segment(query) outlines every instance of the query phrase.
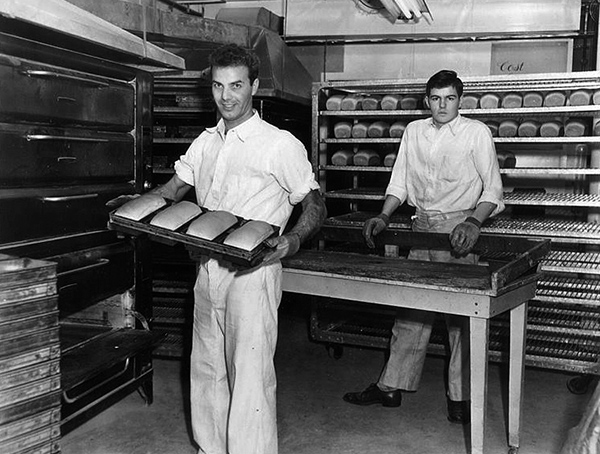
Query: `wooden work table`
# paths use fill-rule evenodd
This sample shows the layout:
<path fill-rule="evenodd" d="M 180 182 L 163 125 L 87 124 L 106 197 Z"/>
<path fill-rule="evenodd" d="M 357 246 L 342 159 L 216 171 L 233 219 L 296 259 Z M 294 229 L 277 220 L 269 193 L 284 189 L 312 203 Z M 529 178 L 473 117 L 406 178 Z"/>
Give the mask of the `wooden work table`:
<path fill-rule="evenodd" d="M 534 296 L 536 284 L 535 260 L 526 254 L 530 270 L 506 283 L 502 276 L 506 276 L 506 267 L 492 272 L 488 266 L 425 262 L 353 253 L 304 250 L 283 260 L 283 291 L 362 302 L 372 304 L 415 309 L 466 316 L 470 320 L 471 421 L 470 440 L 472 454 L 484 453 L 484 438 L 486 411 L 489 327 L 490 318 L 509 310 L 510 324 L 508 438 L 509 453 L 516 453 L 518 449 L 521 412 L 527 303 Z M 534 256 L 544 256 L 545 245 Z M 522 256 L 511 264 L 518 266 Z"/>

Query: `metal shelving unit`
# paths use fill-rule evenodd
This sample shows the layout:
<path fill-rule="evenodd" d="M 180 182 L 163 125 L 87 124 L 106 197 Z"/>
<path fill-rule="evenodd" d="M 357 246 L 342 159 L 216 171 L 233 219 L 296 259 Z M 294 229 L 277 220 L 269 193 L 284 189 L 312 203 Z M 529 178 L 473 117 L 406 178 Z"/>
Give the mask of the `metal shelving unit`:
<path fill-rule="evenodd" d="M 461 110 L 462 115 L 486 121 L 514 120 L 520 123 L 526 120 L 542 122 L 553 120 L 563 124 L 571 120 L 581 120 L 585 126 L 584 134 L 575 136 L 533 137 L 493 137 L 498 153 L 509 153 L 515 158 L 512 165 L 501 168 L 505 191 L 505 212 L 483 224 L 482 233 L 543 238 L 551 239 L 552 252 L 542 263 L 543 278 L 539 282 L 536 296 L 529 306 L 526 365 L 600 375 L 600 270 L 600 227 L 598 223 L 600 203 L 600 127 L 600 72 L 590 72 L 496 76 L 465 78 L 465 95 L 497 94 L 501 100 L 504 94 L 540 93 L 543 97 L 552 92 L 564 92 L 567 102 L 560 106 L 473 108 Z M 378 152 L 382 162 L 385 154 L 396 151 L 402 138 L 385 136 L 374 138 L 335 138 L 334 127 L 338 122 L 405 122 L 429 116 L 428 110 L 327 110 L 326 103 L 331 96 L 383 96 L 387 94 L 424 96 L 425 80 L 401 80 L 397 81 L 338 81 L 315 83 L 313 87 L 313 116 L 312 163 L 324 189 L 330 215 L 323 228 L 329 231 L 328 238 L 334 237 L 337 228 L 361 228 L 365 220 L 379 211 L 392 168 L 383 166 L 332 165 L 331 158 L 335 151 L 348 148 L 354 152 L 368 148 Z M 316 304 L 311 317 L 311 332 L 314 338 L 335 346 L 346 344 L 387 348 L 391 313 L 379 310 L 377 314 L 346 302 L 322 300 Z M 492 323 L 490 360 L 502 360 L 506 348 L 506 322 L 500 318 Z M 409 230 L 411 210 L 405 204 L 392 218 L 390 230 Z M 590 103 L 583 105 L 573 105 L 568 101 L 572 93 L 583 90 L 590 94 Z M 438 353 L 444 350 L 443 335 L 435 330 L 431 342 L 431 352 Z M 324 247 L 344 248 L 343 243 L 331 245 L 325 240 Z M 356 250 L 362 246 L 353 244 L 349 248 Z"/>

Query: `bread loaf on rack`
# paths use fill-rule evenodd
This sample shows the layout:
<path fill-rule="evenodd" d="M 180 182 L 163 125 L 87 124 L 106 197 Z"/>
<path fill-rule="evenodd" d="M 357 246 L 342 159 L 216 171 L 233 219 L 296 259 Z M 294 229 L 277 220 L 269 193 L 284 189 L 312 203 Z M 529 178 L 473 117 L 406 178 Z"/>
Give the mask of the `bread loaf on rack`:
<path fill-rule="evenodd" d="M 522 95 L 518 93 L 507 93 L 503 95 L 502 100 L 502 108 L 518 108 L 522 107 L 523 99 Z"/>
<path fill-rule="evenodd" d="M 498 135 L 499 127 L 499 123 L 496 121 L 492 120 L 488 120 L 484 122 L 488 127 L 493 137 L 497 137 Z"/>
<path fill-rule="evenodd" d="M 381 107 L 381 102 L 382 96 L 380 95 L 367 95 L 363 98 L 362 103 L 362 109 L 365 110 L 379 110 Z"/>
<path fill-rule="evenodd" d="M 363 97 L 361 95 L 353 94 L 349 94 L 342 99 L 341 104 L 341 110 L 346 111 L 354 111 L 362 109 L 362 101 Z"/>
<path fill-rule="evenodd" d="M 365 150 L 360 150 L 355 154 L 353 159 L 354 165 L 359 166 L 380 166 L 381 162 L 379 154 L 375 151 L 371 149 Z"/>
<path fill-rule="evenodd" d="M 390 152 L 392 153 L 388 153 L 384 158 L 384 166 L 389 167 L 393 167 L 394 164 L 397 158 L 397 153 L 395 152 Z"/>
<path fill-rule="evenodd" d="M 589 105 L 592 97 L 591 91 L 587 90 L 576 90 L 571 92 L 569 96 L 569 104 L 572 106 L 578 106 Z"/>
<path fill-rule="evenodd" d="M 224 244 L 242 249 L 247 251 L 251 251 L 272 235 L 274 232 L 273 227 L 269 224 L 263 221 L 256 220 L 252 220 L 245 223 L 240 227 L 236 229 L 226 237 L 223 243 Z"/>
<path fill-rule="evenodd" d="M 540 137 L 557 137 L 562 136 L 563 132 L 563 126 L 559 121 L 550 120 L 552 121 L 547 121 L 543 123 L 540 127 Z"/>
<path fill-rule="evenodd" d="M 117 209 L 114 214 L 121 217 L 136 221 L 139 221 L 154 212 L 166 205 L 166 200 L 161 196 L 155 193 L 146 193 L 128 202 Z"/>
<path fill-rule="evenodd" d="M 535 137 L 539 135 L 540 127 L 540 123 L 534 120 L 525 120 L 518 126 L 517 135 L 520 137 Z"/>
<path fill-rule="evenodd" d="M 553 91 L 546 94 L 544 98 L 543 107 L 557 107 L 564 106 L 566 101 L 566 94 L 561 91 Z"/>
<path fill-rule="evenodd" d="M 352 123 L 344 121 L 343 122 L 339 122 L 334 125 L 334 137 L 337 138 L 350 138 L 352 135 Z"/>
<path fill-rule="evenodd" d="M 366 138 L 368 133 L 368 129 L 370 125 L 368 122 L 364 121 L 359 121 L 352 126 L 352 137 L 355 138 Z"/>
<path fill-rule="evenodd" d="M 468 93 L 469 94 L 464 94 L 462 98 L 461 107 L 463 109 L 477 109 L 479 106 L 479 101 L 480 97 L 478 94 Z"/>
<path fill-rule="evenodd" d="M 407 95 L 402 97 L 400 101 L 400 108 L 403 110 L 416 110 L 418 107 L 419 101 L 419 97 L 418 97 L 414 95 Z"/>
<path fill-rule="evenodd" d="M 354 153 L 352 150 L 345 149 L 339 150 L 335 152 L 332 156 L 331 160 L 333 165 L 338 166 L 342 166 L 353 165 L 353 161 Z"/>
<path fill-rule="evenodd" d="M 594 105 L 600 105 L 600 90 L 595 90 L 592 96 L 592 101 Z"/>
<path fill-rule="evenodd" d="M 397 110 L 401 107 L 399 105 L 402 97 L 401 95 L 391 94 L 387 94 L 382 97 L 380 104 L 382 110 Z"/>
<path fill-rule="evenodd" d="M 564 128 L 564 135 L 567 137 L 579 137 L 585 135 L 586 126 L 584 122 L 576 119 L 572 119 L 567 121 Z"/>
<path fill-rule="evenodd" d="M 182 201 L 169 207 L 162 211 L 152 218 L 149 224 L 170 230 L 176 230 L 202 213 L 201 208 L 195 203 L 188 201 Z"/>
<path fill-rule="evenodd" d="M 494 93 L 485 93 L 480 99 L 480 107 L 483 109 L 494 109 L 499 107 L 500 103 L 500 96 Z"/>
<path fill-rule="evenodd" d="M 196 237 L 211 241 L 233 226 L 237 223 L 237 218 L 231 213 L 224 211 L 211 211 L 203 214 L 191 223 L 187 230 L 187 234 Z"/>
<path fill-rule="evenodd" d="M 501 151 L 497 152 L 497 157 L 500 169 L 501 168 L 515 168 L 516 164 L 516 159 L 515 155 L 511 152 L 510 152 Z"/>
<path fill-rule="evenodd" d="M 519 125 L 517 121 L 510 119 L 501 121 L 498 128 L 498 137 L 515 137 L 517 134 Z"/>
<path fill-rule="evenodd" d="M 341 110 L 341 105 L 342 101 L 345 96 L 345 95 L 340 94 L 336 94 L 331 96 L 326 100 L 326 109 L 332 111 L 336 111 Z"/>
<path fill-rule="evenodd" d="M 369 125 L 367 133 L 368 137 L 373 138 L 378 138 L 385 137 L 389 136 L 390 124 L 384 121 L 375 121 Z"/>
<path fill-rule="evenodd" d="M 395 138 L 401 138 L 403 135 L 407 125 L 407 123 L 403 121 L 398 121 L 393 123 L 390 127 L 389 133 L 390 137 Z"/>
<path fill-rule="evenodd" d="M 541 93 L 537 92 L 528 92 L 523 95 L 523 107 L 541 107 L 543 104 L 543 97 Z"/>

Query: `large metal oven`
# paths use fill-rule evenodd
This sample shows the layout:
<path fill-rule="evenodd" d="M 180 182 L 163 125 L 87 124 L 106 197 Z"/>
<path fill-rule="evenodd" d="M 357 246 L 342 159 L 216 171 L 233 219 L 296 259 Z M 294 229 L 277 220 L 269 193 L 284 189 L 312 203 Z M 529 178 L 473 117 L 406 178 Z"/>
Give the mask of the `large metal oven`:
<path fill-rule="evenodd" d="M 151 155 L 152 77 L 150 73 L 94 56 L 8 33 L 0 34 L 0 253 L 12 256 L 42 259 L 56 264 L 58 294 L 60 353 L 61 428 L 64 432 L 129 392 L 138 389 L 149 404 L 152 400 L 152 372 L 151 349 L 156 337 L 148 328 L 147 320 L 151 315 L 151 280 L 148 248 L 145 239 L 122 237 L 106 229 L 109 210 L 105 203 L 119 195 L 144 191 Z"/>

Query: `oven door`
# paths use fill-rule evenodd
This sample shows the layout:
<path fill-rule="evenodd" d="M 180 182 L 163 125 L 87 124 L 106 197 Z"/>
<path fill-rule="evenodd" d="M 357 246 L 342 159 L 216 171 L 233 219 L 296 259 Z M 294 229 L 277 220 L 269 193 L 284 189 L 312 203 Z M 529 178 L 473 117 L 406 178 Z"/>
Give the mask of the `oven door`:
<path fill-rule="evenodd" d="M 100 183 L 126 183 L 134 180 L 134 160 L 131 155 L 134 144 L 134 138 L 131 134 L 99 131 L 83 129 L 57 128 L 44 126 L 0 123 L 0 154 L 2 162 L 0 169 L 0 187 L 12 188 L 49 186 L 63 184 L 70 185 Z"/>
<path fill-rule="evenodd" d="M 12 56 L 0 56 L 0 80 L 2 80 L 2 103 L 0 103 L 0 117 L 12 121 L 48 122 L 50 118 L 53 124 L 68 125 L 102 125 L 104 129 L 131 131 L 134 127 L 134 86 L 125 81 L 112 79 L 78 71 L 54 66 Z"/>

